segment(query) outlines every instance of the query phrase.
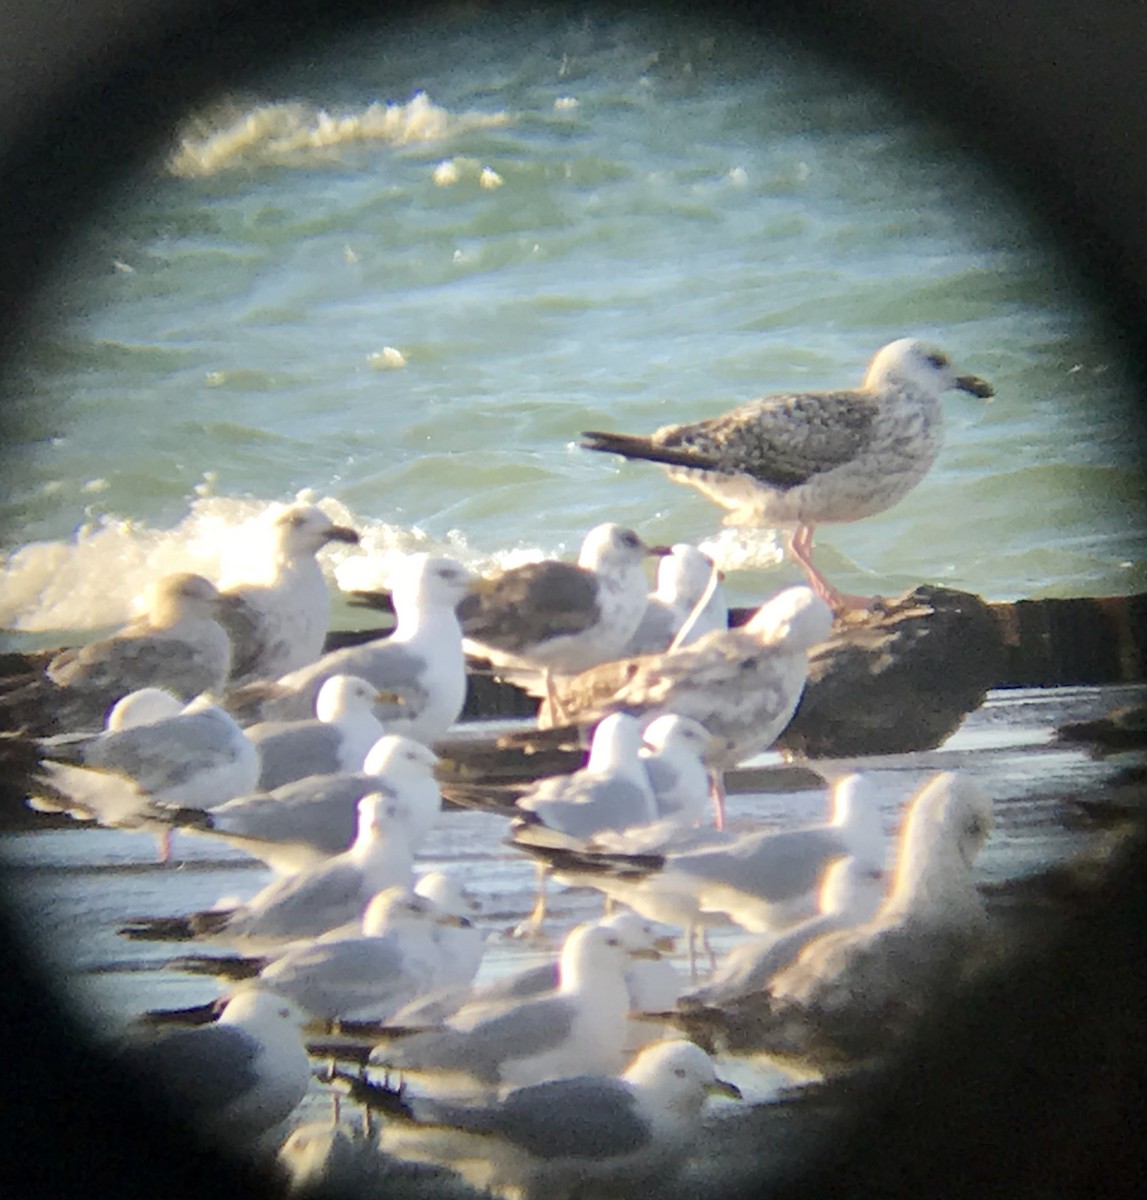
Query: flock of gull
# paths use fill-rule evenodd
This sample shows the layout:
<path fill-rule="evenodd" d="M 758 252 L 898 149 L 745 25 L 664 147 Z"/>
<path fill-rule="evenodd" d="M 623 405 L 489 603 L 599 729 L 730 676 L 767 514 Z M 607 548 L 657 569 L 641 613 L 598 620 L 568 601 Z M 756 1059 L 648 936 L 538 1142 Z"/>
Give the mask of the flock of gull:
<path fill-rule="evenodd" d="M 733 520 L 793 529 L 788 548 L 811 582 L 769 597 L 742 626 L 730 629 L 718 570 L 695 546 L 649 547 L 634 531 L 609 523 L 588 532 L 576 563 L 547 559 L 480 580 L 449 556 L 409 554 L 389 580 L 396 624 L 388 634 L 324 654 L 331 596 L 315 554 L 358 536 L 307 503 L 269 510 L 264 520 L 270 568 L 254 583 L 173 574 L 154 581 L 145 615 L 107 639 L 28 661 L 26 674 L 2 681 L 0 710 L 9 742 L 30 752 L 29 804 L 111 827 L 154 832 L 165 861 L 175 836 L 216 839 L 266 862 L 274 879 L 247 902 L 174 917 L 140 918 L 120 929 L 125 937 L 195 942 L 231 953 L 199 958 L 230 977 L 201 1023 L 130 1040 L 123 1059 L 217 1137 L 245 1147 L 279 1141 L 316 1076 L 345 1104 L 357 1104 L 379 1154 L 452 1167 L 473 1185 L 516 1198 L 622 1191 L 669 1178 L 686 1163 L 708 1096 L 740 1094 L 718 1076 L 714 1054 L 759 1054 L 821 1074 L 882 1057 L 961 977 L 985 930 L 971 867 L 993 824 L 989 798 L 961 774 L 937 774 L 906 800 L 899 838 L 888 844 L 872 779 L 853 773 L 830 781 L 824 823 L 799 828 L 726 830 L 723 773 L 769 748 L 794 714 L 808 675 L 808 651 L 828 637 L 836 611 L 873 601 L 838 593 L 811 563 L 814 526 L 863 517 L 893 504 L 924 476 L 940 445 L 942 391 L 992 392 L 982 380 L 956 374 L 942 353 L 907 338 L 878 352 L 859 390 L 766 397 L 720 417 L 639 437 L 587 433 L 588 447 L 661 463 L 731 511 Z M 553 884 L 600 890 L 607 914 L 567 931 L 553 961 L 476 987 L 487 933 L 457 877 L 418 866 L 428 832 L 451 817 L 442 801 L 506 816 L 506 837 L 538 874 L 538 904 L 513 934 L 539 938 Z M 520 757 L 529 740 L 575 729 L 589 751 L 576 771 L 502 783 L 443 760 L 476 659 L 541 698 L 537 727 L 504 751 Z M 707 930 L 732 922 L 745 936 L 720 962 L 708 946 Z M 688 935 L 689 977 L 666 957 L 668 934 Z M 649 557 L 659 560 L 654 590 L 645 571 Z"/>

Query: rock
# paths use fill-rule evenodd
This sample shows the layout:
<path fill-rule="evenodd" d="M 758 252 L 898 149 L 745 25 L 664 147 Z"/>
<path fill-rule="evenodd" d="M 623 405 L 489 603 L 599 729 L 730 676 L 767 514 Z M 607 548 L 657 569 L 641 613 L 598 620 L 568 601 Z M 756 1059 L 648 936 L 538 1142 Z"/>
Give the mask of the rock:
<path fill-rule="evenodd" d="M 810 679 L 794 718 L 773 747 L 809 758 L 914 752 L 936 747 L 957 729 L 967 714 L 979 706 L 1001 675 L 1004 653 L 999 628 L 989 604 L 969 593 L 924 585 L 868 613 L 849 614 L 837 622 L 828 641 L 810 653 Z"/>

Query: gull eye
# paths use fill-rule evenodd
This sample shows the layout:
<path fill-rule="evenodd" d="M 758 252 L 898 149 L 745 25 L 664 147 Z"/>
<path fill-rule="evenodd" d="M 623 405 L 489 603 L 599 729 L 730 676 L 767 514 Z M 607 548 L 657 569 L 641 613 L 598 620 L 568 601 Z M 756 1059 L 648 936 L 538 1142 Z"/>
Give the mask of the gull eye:
<path fill-rule="evenodd" d="M 278 1015 L 283 1019 L 289 1018 L 290 1014 L 290 1009 L 283 1007 L 278 1010 Z"/>
<path fill-rule="evenodd" d="M 942 354 L 937 352 L 933 352 L 926 355 L 926 360 L 929 365 L 938 370 L 947 369 L 950 364 L 948 359 Z"/>
<path fill-rule="evenodd" d="M 686 1072 L 684 1068 L 680 1067 L 674 1069 L 675 1076 L 679 1078 L 685 1078 Z"/>

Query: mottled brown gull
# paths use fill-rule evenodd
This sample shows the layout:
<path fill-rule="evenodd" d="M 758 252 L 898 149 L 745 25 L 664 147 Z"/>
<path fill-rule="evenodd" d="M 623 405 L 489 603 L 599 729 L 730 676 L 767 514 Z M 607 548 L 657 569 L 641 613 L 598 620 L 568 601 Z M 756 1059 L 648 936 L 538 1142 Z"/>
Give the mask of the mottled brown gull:
<path fill-rule="evenodd" d="M 907 338 L 889 343 L 874 355 L 859 389 L 770 395 L 747 403 L 723 415 L 693 423 L 662 427 L 647 437 L 586 430 L 586 448 L 667 464 L 672 479 L 693 487 L 729 511 L 725 523 L 789 529 L 788 553 L 804 568 L 814 589 L 835 608 L 870 607 L 872 599 L 839 593 L 812 564 L 813 531 L 819 524 L 854 521 L 883 511 L 901 500 L 929 471 L 940 449 L 943 435 L 942 393 L 956 388 L 984 398 L 994 394 L 990 384 L 978 377 L 957 374 L 945 353 L 919 340 Z"/>
<path fill-rule="evenodd" d="M 331 541 L 357 544 L 360 538 L 354 529 L 337 524 L 312 504 L 297 504 L 267 512 L 264 521 L 268 528 L 264 561 L 254 563 L 245 556 L 239 578 L 222 578 L 219 585 L 223 598 L 220 618 L 233 642 L 231 680 L 234 685 L 258 679 L 273 679 L 314 661 L 321 653 L 329 625 L 330 588 L 314 555 Z"/>
<path fill-rule="evenodd" d="M 828 605 L 805 586 L 787 588 L 761 606 L 747 624 L 735 629 L 713 631 L 692 644 L 671 652 L 609 662 L 558 684 L 558 697 L 564 719 L 586 726 L 613 712 L 629 712 L 647 724 L 660 715 L 672 713 L 699 721 L 714 739 L 709 760 L 715 770 L 725 770 L 769 747 L 792 718 L 808 676 L 808 649 L 827 638 L 833 619 Z M 543 705 L 538 724 L 544 728 L 555 723 L 549 708 Z"/>
<path fill-rule="evenodd" d="M 185 702 L 203 692 L 221 689 L 231 665 L 231 643 L 218 618 L 221 601 L 218 591 L 208 580 L 196 574 L 182 573 L 161 577 L 149 587 L 145 600 L 147 612 L 112 635 L 77 649 L 62 650 L 50 659 L 44 675 L 17 678 L 4 687 L 0 699 L 7 727 L 43 734 L 100 729 L 111 706 L 128 693 L 148 687 L 164 688 Z"/>

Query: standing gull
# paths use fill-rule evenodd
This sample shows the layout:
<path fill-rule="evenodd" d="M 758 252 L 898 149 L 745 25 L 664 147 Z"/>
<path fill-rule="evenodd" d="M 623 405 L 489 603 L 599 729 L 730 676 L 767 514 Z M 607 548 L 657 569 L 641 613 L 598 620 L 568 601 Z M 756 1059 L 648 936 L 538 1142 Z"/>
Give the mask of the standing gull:
<path fill-rule="evenodd" d="M 388 734 L 379 739 L 368 753 L 361 772 L 310 776 L 265 793 L 246 795 L 216 806 L 201 815 L 182 813 L 183 819 L 192 818 L 189 831 L 224 840 L 267 862 L 277 873 L 288 874 L 311 867 L 345 850 L 356 834 L 359 800 L 384 785 L 400 797 L 404 812 L 406 840 L 412 850 L 418 850 L 440 812 L 441 798 L 433 772 L 438 757 L 426 746 L 400 735 Z"/>
<path fill-rule="evenodd" d="M 722 1004 L 764 989 L 771 979 L 796 959 L 808 944 L 827 933 L 855 927 L 871 919 L 885 898 L 885 874 L 849 855 L 835 860 L 826 868 L 820 884 L 817 914 L 781 932 L 757 935 L 729 951 L 712 977 L 706 984 L 682 997 L 683 1004 Z"/>
<path fill-rule="evenodd" d="M 829 933 L 810 942 L 792 964 L 773 977 L 766 992 L 747 996 L 723 1008 L 706 1009 L 682 1018 L 689 1028 L 706 1031 L 733 1051 L 765 1050 L 776 1057 L 826 1069 L 893 1052 L 933 1007 L 946 1002 L 974 970 L 977 952 L 984 949 L 988 931 L 987 915 L 975 884 L 972 867 L 993 826 L 991 801 L 977 783 L 955 772 L 934 775 L 910 800 L 899 840 L 896 874 L 892 891 L 871 920 L 855 928 Z"/>
<path fill-rule="evenodd" d="M 749 622 L 739 628 L 712 632 L 693 644 L 665 654 L 645 656 L 604 664 L 560 684 L 558 701 L 566 718 L 584 727 L 612 712 L 627 712 L 647 722 L 669 713 L 698 720 L 715 739 L 709 754 L 710 765 L 720 772 L 768 748 L 792 718 L 808 677 L 808 649 L 826 639 L 833 623 L 830 607 L 805 586 L 785 589 L 759 608 Z M 539 726 L 553 725 L 553 714 L 544 706 L 539 715 Z"/>
<path fill-rule="evenodd" d="M 191 1122 L 244 1151 L 250 1151 L 250 1140 L 274 1127 L 290 1115 L 304 1097 L 310 1078 L 309 1060 L 299 1034 L 301 1015 L 287 999 L 266 991 L 248 987 L 229 1001 L 216 1022 L 193 1029 L 181 1029 L 147 1042 L 132 1043 L 122 1047 L 119 1054 L 126 1068 L 165 1098 Z"/>
<path fill-rule="evenodd" d="M 313 504 L 296 504 L 285 508 L 269 510 L 262 523 L 269 524 L 266 559 L 252 579 L 250 558 L 244 557 L 241 578 L 224 578 L 219 584 L 223 599 L 221 619 L 233 642 L 231 681 L 233 685 L 260 679 L 273 679 L 318 659 L 329 624 L 331 590 L 314 555 L 332 540 L 356 545 L 360 538 L 355 530 L 335 523 Z"/>
<path fill-rule="evenodd" d="M 318 935 L 358 919 L 373 894 L 392 886 L 409 886 L 414 860 L 405 835 L 405 811 L 400 797 L 388 788 L 364 797 L 358 804 L 359 824 L 356 839 L 346 851 L 310 869 L 270 883 L 245 904 L 195 913 L 185 917 L 140 919 L 119 930 L 128 937 L 145 940 L 185 940 L 197 937 L 211 937 L 254 949 Z"/>
<path fill-rule="evenodd" d="M 623 974 L 626 960 L 623 942 L 614 932 L 588 925 L 575 928 L 567 937 L 560 956 L 560 985 L 557 992 L 492 1011 L 483 1005 L 458 1010 L 443 1030 L 415 1034 L 376 1048 L 371 1059 L 410 1073 L 424 1074 L 494 1091 L 592 1071 L 611 1072 L 621 1064 L 630 1001 Z"/>
<path fill-rule="evenodd" d="M 901 500 L 928 472 L 941 447 L 943 431 L 942 393 L 956 388 L 986 399 L 994 393 L 990 384 L 976 376 L 958 375 L 944 352 L 908 337 L 890 343 L 876 353 L 858 390 L 769 395 L 714 418 L 689 424 L 664 426 L 646 437 L 587 430 L 585 447 L 669 465 L 671 478 L 695 488 L 729 511 L 725 523 L 790 529 L 788 552 L 804 569 L 814 590 L 835 608 L 871 607 L 872 599 L 839 593 L 812 564 L 812 541 L 816 525 L 857 520 L 883 511 Z"/>
<path fill-rule="evenodd" d="M 387 697 L 370 683 L 356 676 L 336 674 L 325 680 L 317 693 L 314 717 L 306 720 L 261 722 L 247 729 L 247 735 L 259 749 L 261 768 L 258 780 L 258 790 L 268 791 L 311 775 L 344 773 L 361 770 L 367 753 L 385 731 L 373 710 L 374 703 Z"/>
<path fill-rule="evenodd" d="M 161 836 L 161 857 L 165 862 L 170 853 L 170 819 L 161 811 L 165 808 L 200 809 L 252 790 L 259 776 L 259 752 L 229 714 L 202 696 L 183 707 L 173 696 L 158 689 L 144 689 L 124 697 L 110 711 L 107 731 L 84 740 L 42 745 L 45 758 L 66 757 L 66 761 L 45 761 L 33 783 L 32 806 L 42 810 L 60 808 L 107 826 L 158 831 Z"/>
<path fill-rule="evenodd" d="M 488 658 L 494 666 L 542 670 L 548 682 L 552 675 L 572 674 L 620 655 L 640 622 L 648 601 L 648 585 L 643 569 L 644 557 L 665 551 L 648 547 L 635 532 L 612 523 L 594 527 L 584 539 L 577 565 L 550 559 L 513 568 L 490 580 L 478 582 L 457 608 L 470 651 Z"/>
<path fill-rule="evenodd" d="M 288 674 L 271 683 L 246 685 L 227 694 L 227 707 L 244 717 L 259 719 L 303 719 L 312 715 L 318 690 L 331 675 L 342 673 L 361 677 L 380 690 L 395 693 L 395 703 L 376 706 L 376 712 L 388 731 L 405 735 L 428 744 L 441 737 L 460 714 L 465 697 L 466 684 L 462 634 L 454 608 L 465 594 L 471 577 L 464 567 L 452 558 L 420 553 L 406 558 L 391 583 L 397 625 L 391 636 L 330 652 L 311 665 Z"/>
<path fill-rule="evenodd" d="M 0 696 L 6 727 L 44 734 L 101 728 L 110 707 L 129 692 L 148 687 L 164 688 L 185 702 L 206 691 L 219 691 L 227 677 L 232 660 L 229 637 L 217 619 L 222 599 L 210 581 L 196 574 L 182 573 L 165 576 L 151 584 L 145 598 L 147 612 L 111 636 L 75 650 L 62 650 L 51 658 L 43 676 L 16 679 Z"/>
<path fill-rule="evenodd" d="M 712 1060 L 697 1046 L 687 1041 L 667 1041 L 645 1047 L 620 1076 L 586 1074 L 516 1089 L 493 1107 L 476 1108 L 424 1099 L 384 1123 L 379 1136 L 382 1150 L 400 1157 L 452 1165 L 474 1186 L 513 1200 L 566 1200 L 576 1195 L 633 1195 L 657 1193 L 682 1170 L 700 1131 L 702 1107 L 711 1094 L 739 1098 L 739 1089 L 717 1077 Z"/>

